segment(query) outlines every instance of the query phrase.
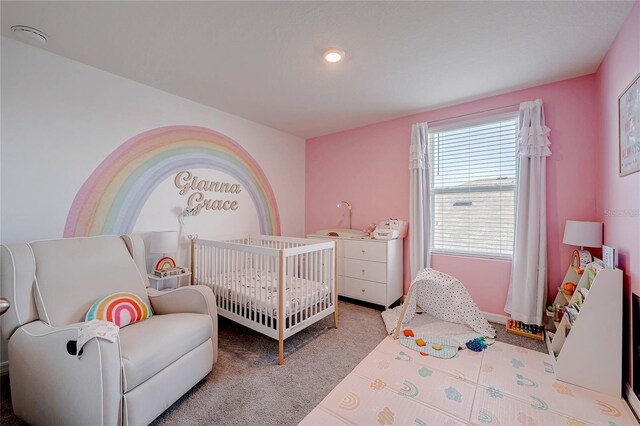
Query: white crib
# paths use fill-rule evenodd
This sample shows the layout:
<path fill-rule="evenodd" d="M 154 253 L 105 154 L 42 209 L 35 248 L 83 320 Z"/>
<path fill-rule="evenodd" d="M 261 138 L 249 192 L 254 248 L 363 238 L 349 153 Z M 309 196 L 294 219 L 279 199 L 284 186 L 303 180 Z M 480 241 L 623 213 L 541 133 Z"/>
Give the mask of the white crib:
<path fill-rule="evenodd" d="M 334 241 L 259 235 L 224 241 L 195 239 L 193 244 L 192 263 L 194 283 L 210 286 L 215 294 L 219 314 L 279 341 L 279 365 L 284 363 L 284 340 L 312 324 L 333 313 L 335 327 L 338 328 L 336 251 Z"/>

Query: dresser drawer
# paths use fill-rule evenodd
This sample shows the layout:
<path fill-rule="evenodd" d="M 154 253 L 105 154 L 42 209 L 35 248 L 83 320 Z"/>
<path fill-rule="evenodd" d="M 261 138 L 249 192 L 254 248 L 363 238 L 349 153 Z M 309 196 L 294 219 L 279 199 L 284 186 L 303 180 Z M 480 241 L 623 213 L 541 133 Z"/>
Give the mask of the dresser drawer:
<path fill-rule="evenodd" d="M 387 256 L 387 245 L 384 243 L 360 241 L 351 241 L 345 240 L 343 246 L 343 253 L 344 257 L 348 258 L 366 260 L 381 262 L 386 262 Z"/>
<path fill-rule="evenodd" d="M 387 288 L 384 284 L 347 277 L 344 277 L 343 282 L 343 294 L 348 297 L 386 306 L 386 292 Z"/>
<path fill-rule="evenodd" d="M 349 258 L 344 258 L 344 276 L 382 283 L 386 284 L 387 279 L 386 272 L 387 267 L 386 263 L 375 262 Z"/>

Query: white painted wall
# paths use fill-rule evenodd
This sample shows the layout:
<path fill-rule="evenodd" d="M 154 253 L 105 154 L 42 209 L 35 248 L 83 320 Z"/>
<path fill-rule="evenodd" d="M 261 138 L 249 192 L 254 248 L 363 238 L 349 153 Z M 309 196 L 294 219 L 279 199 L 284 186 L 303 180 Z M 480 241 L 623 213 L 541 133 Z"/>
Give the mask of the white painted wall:
<path fill-rule="evenodd" d="M 194 125 L 206 127 L 228 136 L 244 147 L 263 169 L 275 193 L 280 213 L 283 235 L 304 236 L 304 208 L 305 144 L 303 139 L 114 75 L 10 39 L 1 38 L 1 169 L 0 242 L 9 243 L 61 237 L 70 206 L 79 188 L 102 160 L 127 139 L 147 130 L 168 125 Z M 177 196 L 177 190 L 169 178 L 153 193 L 134 228 L 137 233 L 161 229 L 179 229 L 174 212 L 186 203 L 186 197 Z M 239 214 L 203 212 L 195 230 L 205 236 L 257 230 L 257 216 L 250 200 L 239 198 L 243 210 Z M 7 358 L 3 343 L 2 360 Z M 211 177 L 225 177 L 212 172 Z"/>

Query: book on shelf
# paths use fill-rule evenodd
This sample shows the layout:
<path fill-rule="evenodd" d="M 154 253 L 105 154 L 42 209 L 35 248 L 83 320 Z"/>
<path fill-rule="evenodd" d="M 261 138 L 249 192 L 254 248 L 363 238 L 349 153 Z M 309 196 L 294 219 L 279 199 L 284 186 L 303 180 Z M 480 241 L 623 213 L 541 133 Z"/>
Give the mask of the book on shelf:
<path fill-rule="evenodd" d="M 565 315 L 567 315 L 570 323 L 573 324 L 578 314 L 578 310 L 574 307 L 576 306 L 570 305 L 572 306 L 568 306 L 566 309 Z"/>

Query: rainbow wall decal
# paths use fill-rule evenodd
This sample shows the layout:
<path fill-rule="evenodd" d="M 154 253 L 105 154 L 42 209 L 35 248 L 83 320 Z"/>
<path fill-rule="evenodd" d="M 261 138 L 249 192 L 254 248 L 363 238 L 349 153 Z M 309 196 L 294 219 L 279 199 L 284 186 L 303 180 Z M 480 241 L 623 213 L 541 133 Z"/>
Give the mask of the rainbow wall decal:
<path fill-rule="evenodd" d="M 193 126 L 170 126 L 150 130 L 127 140 L 106 158 L 90 176 L 77 193 L 69 212 L 63 237 L 71 237 L 107 234 L 122 234 L 131 232 L 146 201 L 157 185 L 169 176 L 187 168 L 208 168 L 221 171 L 237 179 L 249 194 L 258 213 L 262 234 L 281 235 L 280 220 L 274 193 L 262 169 L 246 150 L 230 138 L 206 128 Z"/>

